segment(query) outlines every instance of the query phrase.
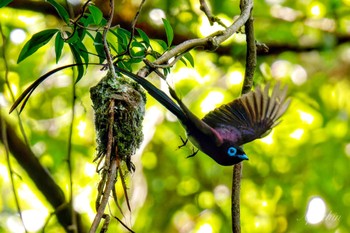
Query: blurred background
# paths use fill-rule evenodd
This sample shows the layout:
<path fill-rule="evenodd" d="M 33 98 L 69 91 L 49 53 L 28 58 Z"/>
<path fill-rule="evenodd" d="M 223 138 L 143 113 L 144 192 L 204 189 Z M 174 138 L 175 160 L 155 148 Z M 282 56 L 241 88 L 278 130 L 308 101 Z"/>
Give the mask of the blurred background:
<path fill-rule="evenodd" d="M 241 192 L 241 218 L 242 232 L 256 233 L 271 232 L 320 233 L 325 232 L 346 233 L 350 228 L 350 139 L 349 128 L 350 100 L 350 0 L 307 1 L 275 0 L 255 1 L 253 13 L 256 39 L 270 48 L 269 52 L 259 54 L 254 84 L 279 81 L 288 85 L 292 104 L 280 123 L 267 137 L 255 141 L 245 146 L 245 150 L 250 159 L 244 162 Z M 149 96 L 144 124 L 144 143 L 132 160 L 136 166 L 136 172 L 128 175 L 127 181 L 132 210 L 131 214 L 123 203 L 124 218 L 111 201 L 110 211 L 121 219 L 136 232 L 171 232 L 222 233 L 231 232 L 231 197 L 232 167 L 220 166 L 200 152 L 194 158 L 186 158 L 192 151 L 191 145 L 177 149 L 182 144 L 179 136 L 185 137 L 184 131 L 175 117 Z M 72 70 L 67 69 L 56 74 L 42 83 L 30 98 L 21 116 L 30 147 L 68 197 L 69 191 L 69 176 L 67 164 L 68 137 L 70 127 L 73 122 L 72 155 L 74 208 L 82 217 L 84 225 L 88 228 L 95 214 L 94 206 L 99 179 L 93 159 L 96 154 L 95 134 L 89 89 L 96 84 L 106 73 L 90 66 L 83 78 L 76 86 L 75 118 L 72 123 Z M 19 54 L 26 41 L 35 33 L 45 29 L 65 27 L 53 7 L 44 1 L 15 0 L 8 6 L 0 9 L 0 19 L 2 31 L 0 58 L 0 93 L 1 117 L 16 127 L 16 132 L 19 136 L 17 113 L 7 114 L 13 102 L 8 86 L 17 98 L 36 78 L 58 66 L 72 63 L 71 53 L 63 53 L 60 62 L 56 64 L 53 40 L 20 64 L 16 63 Z M 237 33 L 214 52 L 198 50 L 191 51 L 195 64 L 194 68 L 179 63 L 173 68 L 168 80 L 186 104 L 197 115 L 202 117 L 212 109 L 239 97 L 244 76 L 245 60 L 245 33 Z M 174 46 L 188 39 L 206 36 L 221 28 L 217 25 L 211 26 L 206 17 L 199 9 L 199 1 L 191 0 L 166 1 L 165 0 L 146 1 L 137 25 L 153 39 L 166 39 L 161 18 L 167 18 L 174 28 Z M 36 232 L 41 230 L 50 214 L 54 211 L 16 160 L 11 157 L 14 173 L 15 188 L 18 193 L 24 221 L 29 232 Z M 0 145 L 0 232 L 24 232 L 15 206 L 4 147 Z M 214 13 L 228 26 L 239 13 L 239 0 L 208 1 Z M 128 29 L 140 2 L 138 0 L 116 1 L 115 24 Z M 54 217 L 46 226 L 46 232 L 64 232 Z M 77 0 L 60 2 L 65 6 L 69 3 L 71 14 L 79 12 L 81 2 Z M 109 232 L 128 232 L 115 220 L 111 220 Z M 108 13 L 108 1 L 96 1 L 96 6 Z M 118 196 L 123 199 L 121 183 L 117 182 Z M 85 45 L 93 51 L 93 44 L 87 39 Z M 155 83 L 160 82 L 151 75 L 150 80 Z M 6 71 L 10 85 L 5 85 Z"/>

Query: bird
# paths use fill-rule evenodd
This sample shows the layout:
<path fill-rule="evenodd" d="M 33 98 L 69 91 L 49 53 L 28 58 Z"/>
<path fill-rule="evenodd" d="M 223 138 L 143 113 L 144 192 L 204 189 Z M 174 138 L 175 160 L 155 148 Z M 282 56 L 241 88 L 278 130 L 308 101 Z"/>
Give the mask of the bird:
<path fill-rule="evenodd" d="M 248 160 L 248 157 L 244 151 L 242 145 L 267 135 L 273 127 L 280 123 L 280 118 L 286 111 L 290 104 L 290 98 L 287 98 L 287 86 L 280 88 L 280 83 L 276 84 L 273 89 L 271 95 L 269 95 L 270 84 L 267 84 L 263 90 L 259 87 L 226 104 L 221 105 L 208 113 L 201 119 L 191 112 L 178 96 L 175 91 L 169 85 L 169 92 L 172 99 L 164 92 L 155 86 L 145 78 L 119 67 L 115 66 L 116 71 L 132 79 L 139 84 L 154 98 L 177 117 L 187 133 L 187 140 L 183 140 L 184 146 L 189 139 L 194 146 L 219 164 L 225 166 L 229 166 L 239 163 L 244 160 Z"/>

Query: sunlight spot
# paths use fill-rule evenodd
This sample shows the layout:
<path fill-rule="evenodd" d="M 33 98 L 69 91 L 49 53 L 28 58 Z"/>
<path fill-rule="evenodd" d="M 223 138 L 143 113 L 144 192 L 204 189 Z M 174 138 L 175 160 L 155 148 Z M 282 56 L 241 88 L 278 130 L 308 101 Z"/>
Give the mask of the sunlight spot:
<path fill-rule="evenodd" d="M 10 40 L 15 44 L 21 44 L 26 38 L 26 34 L 24 30 L 20 29 L 15 29 L 11 31 L 10 36 Z"/>
<path fill-rule="evenodd" d="M 18 216 L 12 215 L 14 216 L 10 216 L 6 221 L 7 228 L 9 232 L 16 233 L 24 233 L 25 231 L 20 219 Z"/>
<path fill-rule="evenodd" d="M 6 98 L 3 93 L 0 93 L 0 106 L 7 106 L 8 104 L 8 102 Z"/>
<path fill-rule="evenodd" d="M 304 133 L 304 129 L 297 129 L 289 135 L 291 136 L 289 137 L 296 139 L 296 140 L 300 140 Z"/>
<path fill-rule="evenodd" d="M 86 163 L 84 169 L 84 174 L 89 177 L 92 177 L 97 174 L 96 172 L 96 168 L 94 164 L 90 163 Z"/>
<path fill-rule="evenodd" d="M 242 72 L 237 70 L 232 72 L 229 75 L 228 79 L 228 83 L 232 85 L 236 85 L 240 84 L 243 80 L 244 76 Z"/>
<path fill-rule="evenodd" d="M 207 96 L 202 102 L 200 106 L 203 113 L 207 113 L 215 108 L 218 104 L 222 103 L 223 99 L 224 99 L 224 95 L 220 92 L 216 91 L 211 91 Z"/>
<path fill-rule="evenodd" d="M 48 212 L 43 209 L 29 209 L 31 210 L 26 210 L 22 211 L 22 215 L 24 220 L 25 225 L 28 231 L 33 232 L 35 232 L 39 230 L 44 226 L 46 219 L 47 215 L 48 217 Z"/>
<path fill-rule="evenodd" d="M 75 6 L 81 3 L 81 1 L 79 0 L 68 0 L 69 3 Z"/>
<path fill-rule="evenodd" d="M 44 154 L 47 149 L 47 146 L 45 142 L 43 141 L 39 141 L 35 143 L 32 147 L 33 152 L 37 155 L 41 155 Z"/>
<path fill-rule="evenodd" d="M 256 221 L 255 223 L 255 227 L 258 228 L 260 227 L 260 222 Z"/>
<path fill-rule="evenodd" d="M 316 1 L 315 1 L 311 3 L 310 8 L 310 14 L 315 17 L 319 18 L 323 17 L 326 13 L 326 9 L 325 5 L 320 2 Z"/>
<path fill-rule="evenodd" d="M 321 11 L 320 6 L 319 5 L 315 5 L 311 7 L 310 11 L 312 15 L 316 16 L 320 15 Z"/>
<path fill-rule="evenodd" d="M 294 83 L 298 85 L 300 85 L 304 83 L 307 79 L 307 73 L 303 67 L 299 65 L 295 65 L 293 68 L 291 75 L 291 78 Z"/>
<path fill-rule="evenodd" d="M 284 7 L 280 5 L 273 5 L 270 11 L 272 16 L 291 22 L 296 20 L 297 18 L 301 16 L 301 14 L 300 12 L 288 7 Z"/>
<path fill-rule="evenodd" d="M 9 177 L 7 167 L 1 164 L 0 165 L 0 175 L 2 180 L 6 182 L 9 182 Z"/>
<path fill-rule="evenodd" d="M 291 70 L 291 64 L 289 61 L 283 60 L 276 60 L 271 66 L 271 73 L 272 77 L 276 78 L 277 79 L 285 78 L 286 77 L 290 74 Z"/>
<path fill-rule="evenodd" d="M 30 210 L 26 210 L 22 211 L 22 215 L 25 226 L 28 231 L 32 232 L 36 232 L 42 228 L 44 226 L 48 213 L 45 209 L 28 209 Z M 25 232 L 22 224 L 20 219 L 18 215 L 13 215 L 8 218 L 6 223 L 8 228 L 11 232 L 15 232 L 17 233 L 21 232 Z"/>
<path fill-rule="evenodd" d="M 153 22 L 158 25 L 162 25 L 163 24 L 162 19 L 162 18 L 166 18 L 164 11 L 160 9 L 152 9 L 149 13 L 149 17 L 151 18 L 152 22 Z"/>
<path fill-rule="evenodd" d="M 350 157 L 350 143 L 349 143 L 345 145 L 345 152 L 348 157 Z"/>
<path fill-rule="evenodd" d="M 215 198 L 212 192 L 204 191 L 205 192 L 201 192 L 198 196 L 198 204 L 201 208 L 205 209 L 209 208 L 213 208 L 213 207 L 215 204 Z"/>
<path fill-rule="evenodd" d="M 9 85 L 11 86 L 11 89 L 14 95 L 17 95 L 18 91 L 18 89 L 16 85 L 14 84 Z"/>
<path fill-rule="evenodd" d="M 262 206 L 265 207 L 268 205 L 267 201 L 262 201 Z"/>
<path fill-rule="evenodd" d="M 224 29 L 223 28 L 223 27 L 216 23 L 212 25 L 210 25 L 210 23 L 205 15 L 202 15 L 200 19 L 201 24 L 200 24 L 199 28 L 199 32 L 204 36 L 208 36 L 213 33 L 217 32 Z M 223 16 L 220 18 L 223 23 L 227 25 L 230 25 L 230 21 L 222 17 L 225 17 Z"/>
<path fill-rule="evenodd" d="M 89 204 L 86 203 L 90 203 L 91 198 L 92 188 L 88 186 L 79 191 L 79 193 L 74 197 L 73 206 L 76 211 L 81 214 L 86 213 L 92 218 L 94 214 L 94 212 Z"/>
<path fill-rule="evenodd" d="M 38 22 L 38 18 L 36 17 L 30 17 L 23 15 L 19 15 L 18 17 L 18 21 L 19 20 L 26 23 L 28 25 L 36 24 Z"/>
<path fill-rule="evenodd" d="M 219 203 L 224 203 L 224 201 L 228 200 L 230 197 L 230 190 L 227 186 L 223 185 L 219 185 L 215 187 L 214 192 L 214 197 L 216 202 Z"/>
<path fill-rule="evenodd" d="M 305 112 L 301 110 L 298 110 L 298 112 L 302 121 L 306 122 L 308 124 L 312 124 L 312 123 L 314 120 L 314 116 L 309 113 Z"/>
<path fill-rule="evenodd" d="M 306 215 L 305 217 L 306 221 L 310 224 L 317 224 L 321 222 L 325 218 L 326 214 L 326 206 L 324 200 L 319 197 L 313 197 L 309 202 Z"/>
<path fill-rule="evenodd" d="M 193 78 L 197 82 L 201 84 L 202 84 L 209 80 L 205 78 L 200 75 L 197 70 L 186 68 L 188 67 L 183 67 L 185 68 L 180 68 L 176 74 L 173 74 L 169 75 L 170 80 L 174 80 L 177 82 L 179 82 L 183 80 L 187 80 L 189 79 L 193 80 Z M 210 81 L 210 75 L 208 78 L 209 78 Z"/>
<path fill-rule="evenodd" d="M 211 225 L 207 223 L 206 223 L 202 225 L 201 225 L 197 232 L 198 233 L 212 233 L 213 231 L 213 229 Z"/>
<path fill-rule="evenodd" d="M 81 120 L 81 122 L 80 120 L 77 126 L 78 131 L 78 135 L 81 137 L 84 137 L 85 135 L 86 126 L 87 126 L 86 122 Z"/>
<path fill-rule="evenodd" d="M 272 132 L 265 137 L 260 139 L 260 141 L 266 144 L 270 145 L 274 142 L 273 137 L 273 132 Z"/>

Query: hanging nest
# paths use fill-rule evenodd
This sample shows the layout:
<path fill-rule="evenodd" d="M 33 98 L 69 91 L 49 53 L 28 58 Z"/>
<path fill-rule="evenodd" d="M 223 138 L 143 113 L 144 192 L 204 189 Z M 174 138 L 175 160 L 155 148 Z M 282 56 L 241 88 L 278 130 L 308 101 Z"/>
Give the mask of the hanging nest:
<path fill-rule="evenodd" d="M 140 145 L 143 139 L 142 126 L 142 122 L 144 117 L 145 111 L 146 96 L 144 92 L 138 84 L 125 77 L 119 77 L 116 79 L 108 72 L 106 76 L 95 86 L 90 89 L 91 99 L 93 103 L 93 107 L 95 114 L 95 126 L 97 133 L 97 155 L 94 161 L 101 160 L 105 155 L 107 151 L 109 125 L 113 123 L 113 141 L 114 145 L 111 147 L 117 149 L 117 155 L 120 160 L 124 161 L 129 171 L 134 171 L 135 167 L 131 161 L 131 157 Z M 111 101 L 114 101 L 114 122 L 110 122 L 110 112 L 109 110 Z M 112 154 L 116 153 L 113 149 Z"/>

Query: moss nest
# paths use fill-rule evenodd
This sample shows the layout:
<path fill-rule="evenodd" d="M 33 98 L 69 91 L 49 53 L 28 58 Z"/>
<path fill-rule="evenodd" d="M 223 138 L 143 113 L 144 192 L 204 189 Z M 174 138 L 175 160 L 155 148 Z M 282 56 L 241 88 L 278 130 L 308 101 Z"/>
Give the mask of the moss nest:
<path fill-rule="evenodd" d="M 98 152 L 96 160 L 105 155 L 107 150 L 109 118 L 110 117 L 109 110 L 110 103 L 113 99 L 115 102 L 114 111 L 113 134 L 114 144 L 112 148 L 118 147 L 117 148 L 119 158 L 126 163 L 129 171 L 133 171 L 135 168 L 131 161 L 131 157 L 140 145 L 143 139 L 142 126 L 142 122 L 144 118 L 145 111 L 146 95 L 139 85 L 130 79 L 123 77 L 118 77 L 116 80 L 109 72 L 98 84 L 90 89 L 90 94 L 95 115 L 95 126 L 97 133 L 97 150 Z M 112 149 L 112 155 L 114 155 L 114 149 Z"/>

